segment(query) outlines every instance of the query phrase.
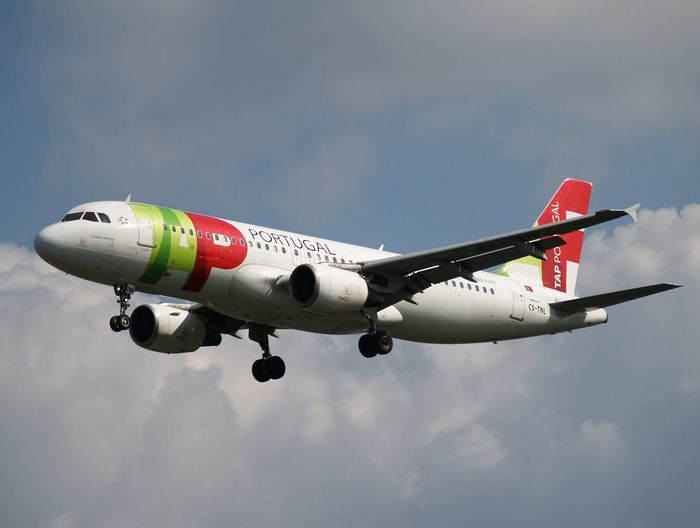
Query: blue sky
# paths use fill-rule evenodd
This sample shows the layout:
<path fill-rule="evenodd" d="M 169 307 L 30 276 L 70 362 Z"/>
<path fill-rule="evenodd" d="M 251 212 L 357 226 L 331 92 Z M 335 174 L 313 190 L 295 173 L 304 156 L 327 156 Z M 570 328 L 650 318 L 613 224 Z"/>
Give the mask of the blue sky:
<path fill-rule="evenodd" d="M 563 177 L 578 177 L 594 181 L 593 207 L 622 207 L 640 201 L 651 208 L 681 206 L 699 193 L 700 152 L 696 92 L 698 72 L 692 59 L 699 40 L 686 20 L 693 7 L 643 4 L 618 20 L 614 12 L 599 19 L 595 5 L 544 3 L 531 10 L 505 4 L 381 4 L 308 2 L 291 8 L 270 3 L 190 4 L 66 2 L 46 3 L 4 3 L 2 61 L 2 151 L 5 162 L 4 195 L 11 195 L 8 238 L 26 246 L 36 231 L 77 203 L 98 199 L 121 199 L 130 193 L 140 200 L 367 244 L 387 243 L 402 251 L 458 241 L 529 225 Z M 26 217 L 27 206 L 44 214 Z"/>
<path fill-rule="evenodd" d="M 0 239 L 0 421 L 0 524 L 10 526 L 280 526 L 434 525 L 617 526 L 689 526 L 698 521 L 700 368 L 693 328 L 697 326 L 700 258 L 700 34 L 697 2 L 600 1 L 466 2 L 86 1 L 3 3 L 0 10 L 0 145 L 5 232 Z M 588 233 L 578 285 L 584 295 L 662 281 L 684 283 L 684 288 L 612 310 L 609 324 L 582 332 L 495 345 L 431 346 L 401 342 L 383 362 L 366 362 L 357 354 L 355 338 L 286 333 L 274 345 L 287 362 L 288 375 L 277 385 L 257 386 L 249 372 L 257 345 L 229 338 L 218 348 L 172 358 L 148 352 L 109 332 L 106 322 L 115 305 L 110 290 L 55 273 L 32 253 L 33 234 L 78 203 L 131 196 L 138 200 L 398 251 L 419 250 L 530 226 L 561 181 L 569 176 L 593 181 L 592 209 L 644 204 L 638 226 L 625 221 Z"/>

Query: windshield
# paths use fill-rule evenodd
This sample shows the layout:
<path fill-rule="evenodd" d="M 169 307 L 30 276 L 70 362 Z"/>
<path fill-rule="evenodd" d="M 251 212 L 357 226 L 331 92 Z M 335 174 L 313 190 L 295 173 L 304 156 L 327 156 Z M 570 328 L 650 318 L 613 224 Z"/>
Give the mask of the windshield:
<path fill-rule="evenodd" d="M 76 212 L 74 213 L 69 213 L 64 216 L 61 221 L 61 222 L 65 222 L 79 220 L 83 214 L 83 212 Z"/>
<path fill-rule="evenodd" d="M 75 212 L 66 214 L 61 220 L 61 222 L 66 222 L 73 221 L 81 219 L 90 221 L 94 222 L 111 223 L 109 217 L 105 214 L 100 212 L 96 213 L 91 211 L 85 212 Z"/>

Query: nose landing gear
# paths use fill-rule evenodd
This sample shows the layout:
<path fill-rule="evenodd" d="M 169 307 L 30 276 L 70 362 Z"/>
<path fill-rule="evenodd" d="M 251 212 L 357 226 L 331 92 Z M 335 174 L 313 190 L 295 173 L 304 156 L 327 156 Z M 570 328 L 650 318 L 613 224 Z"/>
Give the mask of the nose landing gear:
<path fill-rule="evenodd" d="M 128 301 L 135 290 L 135 286 L 128 285 L 114 285 L 114 292 L 119 298 L 117 302 L 120 306 L 120 313 L 110 318 L 110 327 L 113 331 L 117 332 L 128 329 L 130 325 L 130 319 L 126 312 L 130 305 Z"/>

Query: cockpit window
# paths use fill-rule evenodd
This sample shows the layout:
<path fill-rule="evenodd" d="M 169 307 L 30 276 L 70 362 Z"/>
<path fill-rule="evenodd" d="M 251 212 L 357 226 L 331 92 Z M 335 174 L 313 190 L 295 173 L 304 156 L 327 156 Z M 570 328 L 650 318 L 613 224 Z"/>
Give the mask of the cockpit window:
<path fill-rule="evenodd" d="M 100 213 L 97 213 L 100 219 L 103 223 L 111 223 L 109 217 L 104 213 Z"/>
<path fill-rule="evenodd" d="M 64 216 L 61 221 L 61 222 L 65 222 L 79 220 L 83 214 L 83 212 L 76 212 L 74 213 L 69 213 Z"/>
<path fill-rule="evenodd" d="M 83 216 L 82 220 L 89 220 L 87 221 L 97 222 L 99 221 L 96 214 L 93 212 L 86 212 Z"/>

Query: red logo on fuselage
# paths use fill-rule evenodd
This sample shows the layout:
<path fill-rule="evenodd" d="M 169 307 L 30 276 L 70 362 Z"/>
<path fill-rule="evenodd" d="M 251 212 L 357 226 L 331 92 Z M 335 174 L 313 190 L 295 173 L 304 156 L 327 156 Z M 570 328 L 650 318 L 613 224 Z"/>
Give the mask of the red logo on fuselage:
<path fill-rule="evenodd" d="M 193 222 L 197 236 L 197 247 L 195 263 L 191 275 L 183 287 L 184 290 L 197 292 L 202 289 L 210 275 L 212 268 L 227 269 L 232 269 L 238 266 L 245 260 L 247 253 L 247 245 L 241 232 L 228 222 L 211 217 L 190 213 L 185 213 Z"/>

